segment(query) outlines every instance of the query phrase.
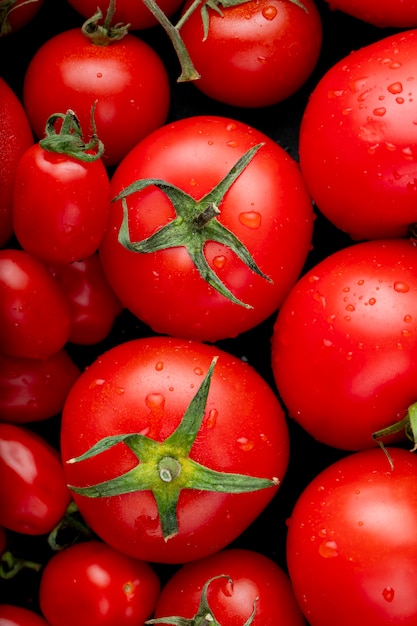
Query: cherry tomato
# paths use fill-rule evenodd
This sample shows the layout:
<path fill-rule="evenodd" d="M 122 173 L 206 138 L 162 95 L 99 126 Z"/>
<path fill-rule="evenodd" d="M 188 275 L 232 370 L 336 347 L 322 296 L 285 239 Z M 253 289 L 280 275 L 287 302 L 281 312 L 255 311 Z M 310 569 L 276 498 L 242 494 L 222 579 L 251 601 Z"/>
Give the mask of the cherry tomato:
<path fill-rule="evenodd" d="M 157 53 L 146 43 L 133 34 L 127 34 L 120 40 L 113 40 L 106 45 L 92 43 L 81 29 L 70 29 L 51 37 L 41 45 L 29 63 L 24 77 L 23 100 L 30 122 L 36 136 L 42 139 L 47 118 L 58 112 L 74 111 L 83 129 L 90 128 L 91 108 L 96 100 L 95 120 L 98 136 L 104 144 L 103 160 L 106 166 L 117 164 L 137 142 L 166 121 L 170 99 L 170 90 L 166 70 Z"/>
<path fill-rule="evenodd" d="M 407 450 L 392 448 L 389 452 L 393 468 L 382 450 L 378 449 L 358 452 L 347 456 L 324 469 L 305 489 L 297 500 L 289 522 L 287 540 L 287 562 L 296 597 L 311 626 L 350 626 L 356 623 L 378 626 L 397 624 L 414 626 L 417 618 L 417 600 L 414 583 L 417 572 L 417 541 L 415 531 L 417 520 L 417 457 Z"/>
<path fill-rule="evenodd" d="M 0 622 L 1 626 L 49 626 L 43 618 L 32 610 L 19 606 L 8 604 L 0 604 Z"/>
<path fill-rule="evenodd" d="M 3 36 L 9 35 L 21 29 L 33 19 L 40 9 L 43 4 L 43 0 L 31 0 L 28 2 L 25 0 L 0 0 L 0 37 Z"/>
<path fill-rule="evenodd" d="M 86 541 L 68 547 L 53 555 L 44 568 L 40 581 L 39 598 L 42 612 L 50 626 L 72 626 L 77 623 L 81 626 L 129 626 L 142 626 L 153 612 L 160 590 L 159 580 L 155 572 L 149 564 L 120 553 L 104 543 L 97 541 Z"/>
<path fill-rule="evenodd" d="M 275 626 L 281 624 L 288 626 L 305 626 L 305 620 L 295 599 L 290 581 L 286 573 L 273 561 L 260 553 L 247 549 L 225 549 L 214 554 L 185 565 L 172 575 L 163 588 L 155 609 L 156 624 L 160 618 L 166 619 L 172 616 L 180 616 L 190 620 L 197 614 L 203 617 L 202 609 L 207 617 L 207 603 L 212 623 L 233 626 L 243 626 L 254 613 L 250 626 Z"/>
<path fill-rule="evenodd" d="M 0 76 L 0 247 L 4 246 L 9 240 L 13 233 L 12 216 L 13 192 L 15 173 L 18 163 L 22 155 L 34 142 L 30 124 L 23 106 L 12 88 Z"/>
<path fill-rule="evenodd" d="M 47 358 L 65 346 L 70 334 L 71 320 L 70 304 L 60 286 L 41 261 L 23 250 L 13 249 L 2 249 L 0 255 L 0 352 L 14 357 L 33 358 Z"/>
<path fill-rule="evenodd" d="M 335 225 L 356 240 L 407 236 L 409 226 L 417 222 L 416 202 L 417 192 L 415 163 L 417 147 L 417 129 L 415 113 L 415 75 L 417 55 L 417 29 L 395 34 L 363 47 L 342 59 L 329 69 L 316 86 L 306 106 L 301 124 L 299 139 L 300 166 L 308 188 L 320 211 Z"/>
<path fill-rule="evenodd" d="M 154 132 L 136 146 L 118 167 L 111 180 L 113 194 L 128 194 L 131 185 L 144 180 L 146 187 L 115 204 L 100 250 L 104 270 L 111 285 L 125 307 L 158 333 L 210 341 L 236 336 L 260 323 L 277 309 L 300 273 L 310 248 L 314 216 L 310 198 L 306 191 L 296 162 L 269 137 L 240 121 L 214 116 L 197 116 L 179 120 Z M 118 237 L 122 224 L 123 202 L 128 206 L 127 226 L 129 242 L 122 245 Z M 157 187 L 151 184 L 154 178 L 168 182 Z M 239 177 L 232 178 L 240 168 Z"/>
<path fill-rule="evenodd" d="M 65 350 L 61 349 L 47 358 L 40 359 L 17 358 L 4 355 L 0 355 L 0 421 L 4 421 L 16 423 L 27 423 L 46 419 L 59 414 L 62 409 L 69 390 L 80 374 L 80 370 Z"/>
<path fill-rule="evenodd" d="M 227 104 L 242 107 L 261 107 L 274 104 L 291 96 L 306 82 L 316 65 L 321 48 L 322 30 L 320 14 L 313 0 L 252 0 L 248 2 L 226 4 L 221 11 L 204 4 L 202 9 L 194 10 L 181 27 L 181 35 L 197 72 L 201 75 L 193 84 L 205 94 Z M 193 0 L 188 0 L 183 10 L 183 15 L 190 8 Z M 207 26 L 203 23 L 202 14 L 207 17 Z"/>
<path fill-rule="evenodd" d="M 415 0 L 402 0 L 400 3 L 395 0 L 384 0 L 384 3 L 377 0 L 325 0 L 329 3 L 331 10 L 340 10 L 354 17 L 376 26 L 384 28 L 388 27 L 403 28 L 409 28 L 417 26 L 417 4 Z"/>
<path fill-rule="evenodd" d="M 70 501 L 70 493 L 66 485 L 63 469 L 59 456 L 55 449 L 40 436 L 25 427 L 19 425 L 0 423 L 0 472 L 2 479 L 0 483 L 0 525 L 13 531 L 29 535 L 38 535 L 50 532 L 61 519 Z"/>
<path fill-rule="evenodd" d="M 417 400 L 415 380 L 417 375 L 417 249 L 415 243 L 407 240 L 389 240 L 357 243 L 330 255 L 306 273 L 292 289 L 277 316 L 272 339 L 272 366 L 279 393 L 291 416 L 319 441 L 345 450 L 357 450 L 376 445 L 371 434 L 402 419 L 410 405 Z"/>
<path fill-rule="evenodd" d="M 214 552 L 232 541 L 257 517 L 274 496 L 286 470 L 288 459 L 288 432 L 283 412 L 276 396 L 260 375 L 248 364 L 215 347 L 190 341 L 155 336 L 131 341 L 117 345 L 98 358 L 78 379 L 69 394 L 62 414 L 61 447 L 66 476 L 80 511 L 87 523 L 103 540 L 124 553 L 150 562 L 183 563 Z"/>
<path fill-rule="evenodd" d="M 6 530 L 4 527 L 0 526 L 0 556 L 2 555 L 6 548 L 7 542 L 7 535 Z"/>
<path fill-rule="evenodd" d="M 77 344 L 88 345 L 97 343 L 105 339 L 108 335 L 116 318 L 122 312 L 122 305 L 109 284 L 103 271 L 99 254 L 93 254 L 81 260 L 68 264 L 48 264 L 49 271 L 60 284 L 65 292 L 70 302 L 72 311 L 72 320 L 69 341 Z"/>

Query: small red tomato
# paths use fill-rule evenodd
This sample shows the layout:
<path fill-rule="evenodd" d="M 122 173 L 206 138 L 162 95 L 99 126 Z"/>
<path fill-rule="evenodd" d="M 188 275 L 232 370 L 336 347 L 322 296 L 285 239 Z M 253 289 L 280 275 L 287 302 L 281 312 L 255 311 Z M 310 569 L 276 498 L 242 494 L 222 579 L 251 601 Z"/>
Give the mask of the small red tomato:
<path fill-rule="evenodd" d="M 50 626 L 124 626 L 143 626 L 145 620 L 152 615 L 160 590 L 159 580 L 155 572 L 149 564 L 122 554 L 102 541 L 86 541 L 71 546 L 53 555 L 43 570 L 40 585 L 39 595 L 41 610 Z"/>
<path fill-rule="evenodd" d="M 24 427 L 12 424 L 0 423 L 0 525 L 15 532 L 31 535 L 38 535 L 50 532 L 61 519 L 70 501 L 70 493 L 67 488 L 62 466 L 58 453 L 49 443 L 40 436 Z"/>
<path fill-rule="evenodd" d="M 49 626 L 43 617 L 31 610 L 23 607 L 9 604 L 0 604 L 0 626 Z"/>
<path fill-rule="evenodd" d="M 43 4 L 43 0 L 0 0 L 0 37 L 3 36 L 9 35 L 19 30 L 33 19 L 40 9 Z"/>
<path fill-rule="evenodd" d="M 358 19 L 382 28 L 392 27 L 393 28 L 412 28 L 417 26 L 417 7 L 416 0 L 384 0 L 382 3 L 381 0 L 325 0 L 329 3 L 331 10 L 339 10 Z"/>

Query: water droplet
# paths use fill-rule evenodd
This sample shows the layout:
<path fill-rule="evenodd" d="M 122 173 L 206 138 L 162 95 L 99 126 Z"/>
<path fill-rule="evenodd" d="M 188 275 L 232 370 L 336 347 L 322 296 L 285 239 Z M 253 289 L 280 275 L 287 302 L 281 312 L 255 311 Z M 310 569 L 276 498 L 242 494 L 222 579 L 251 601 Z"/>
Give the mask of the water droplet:
<path fill-rule="evenodd" d="M 277 9 L 276 7 L 272 5 L 267 5 L 269 6 L 265 6 L 262 10 L 262 14 L 264 18 L 270 21 L 274 19 L 276 17 L 277 13 Z"/>
<path fill-rule="evenodd" d="M 240 448 L 244 451 L 249 451 L 253 449 L 254 447 L 254 442 L 250 440 L 245 437 L 241 437 L 237 439 Z"/>
<path fill-rule="evenodd" d="M 194 178 L 190 178 L 189 181 L 189 185 L 192 186 L 196 186 L 197 183 L 195 179 Z"/>
<path fill-rule="evenodd" d="M 238 143 L 236 140 L 233 140 L 226 142 L 226 144 L 229 147 L 237 148 L 239 144 Z"/>
<path fill-rule="evenodd" d="M 367 304 L 371 305 L 372 306 L 376 303 L 376 299 L 374 298 L 370 298 Z"/>
<path fill-rule="evenodd" d="M 320 304 L 321 304 L 324 309 L 326 306 L 326 300 L 325 296 L 321 295 L 319 292 L 315 292 L 313 295 L 314 300 Z"/>
<path fill-rule="evenodd" d="M 345 307 L 345 311 L 346 310 L 350 312 L 356 311 L 355 310 L 355 306 L 353 304 L 349 304 Z"/>
<path fill-rule="evenodd" d="M 165 404 L 165 398 L 163 394 L 159 393 L 149 393 L 145 399 L 145 403 L 148 408 L 153 411 L 163 411 Z"/>
<path fill-rule="evenodd" d="M 89 388 L 90 389 L 92 389 L 97 386 L 101 386 L 105 383 L 105 379 L 95 379 L 90 383 Z"/>
<path fill-rule="evenodd" d="M 388 602 L 392 602 L 394 598 L 395 592 L 393 588 L 391 587 L 385 587 L 382 593 L 383 598 Z"/>
<path fill-rule="evenodd" d="M 373 110 L 373 114 L 376 116 L 380 117 L 384 116 L 386 112 L 386 108 L 384 107 L 378 107 Z"/>
<path fill-rule="evenodd" d="M 394 284 L 394 290 L 399 293 L 407 293 L 409 290 L 409 285 L 406 283 L 400 281 L 396 281 Z"/>
<path fill-rule="evenodd" d="M 217 409 L 214 408 L 209 411 L 206 423 L 206 427 L 209 428 L 213 428 L 216 424 L 218 413 Z"/>
<path fill-rule="evenodd" d="M 337 556 L 338 556 L 338 547 L 335 541 L 329 540 L 331 541 L 327 540 L 322 542 L 319 546 L 319 554 L 325 558 L 333 558 Z"/>
<path fill-rule="evenodd" d="M 387 87 L 388 91 L 392 94 L 397 94 L 402 93 L 403 89 L 402 83 L 400 82 L 394 82 Z"/>
<path fill-rule="evenodd" d="M 164 363 L 162 361 L 158 361 L 155 365 L 155 369 L 158 371 L 162 371 L 164 367 Z"/>
<path fill-rule="evenodd" d="M 252 229 L 258 229 L 261 225 L 262 218 L 260 213 L 255 211 L 249 211 L 247 212 L 243 212 L 239 214 L 239 221 L 244 225 Z"/>
<path fill-rule="evenodd" d="M 102 77 L 102 73 L 100 72 L 99 72 L 96 74 L 97 78 L 101 78 Z"/>
<path fill-rule="evenodd" d="M 123 395 L 125 393 L 125 389 L 121 387 L 116 388 L 116 394 L 121 395 Z"/>
<path fill-rule="evenodd" d="M 213 258 L 213 265 L 218 269 L 220 269 L 224 267 L 226 261 L 226 257 L 223 255 L 219 255 Z"/>
<path fill-rule="evenodd" d="M 395 99 L 398 104 L 403 104 L 404 102 L 404 98 L 402 97 L 398 97 Z"/>
<path fill-rule="evenodd" d="M 201 367 L 195 367 L 194 369 L 194 373 L 197 375 L 201 376 L 203 373 L 203 371 Z"/>
<path fill-rule="evenodd" d="M 405 315 L 403 319 L 404 319 L 404 322 L 409 323 L 411 323 L 413 319 L 412 315 L 408 315 L 410 314 L 406 315 Z"/>
<path fill-rule="evenodd" d="M 231 131 L 236 130 L 237 126 L 236 123 L 232 122 L 228 123 L 227 122 L 226 129 L 227 131 Z"/>
<path fill-rule="evenodd" d="M 330 347 L 334 344 L 333 343 L 332 341 L 327 339 L 323 339 L 323 345 L 326 347 Z"/>

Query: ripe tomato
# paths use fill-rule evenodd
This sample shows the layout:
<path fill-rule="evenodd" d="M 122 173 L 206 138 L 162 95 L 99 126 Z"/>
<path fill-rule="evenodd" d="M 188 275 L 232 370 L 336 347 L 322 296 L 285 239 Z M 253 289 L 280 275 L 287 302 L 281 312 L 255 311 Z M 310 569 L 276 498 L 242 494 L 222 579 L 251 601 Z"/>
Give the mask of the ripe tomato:
<path fill-rule="evenodd" d="M 226 549 L 183 566 L 173 574 L 163 588 L 156 605 L 155 618 L 149 623 L 158 623 L 161 618 L 167 623 L 170 616 L 179 616 L 191 620 L 195 615 L 206 616 L 208 607 L 211 618 L 207 621 L 214 624 L 226 624 L 230 626 L 243 626 L 254 612 L 251 626 L 275 626 L 281 624 L 288 626 L 305 626 L 305 621 L 294 596 L 290 581 L 286 573 L 273 561 L 260 553 L 247 549 Z"/>
<path fill-rule="evenodd" d="M 384 0 L 384 3 L 379 0 L 325 0 L 329 3 L 331 10 L 340 10 L 354 17 L 379 27 L 411 28 L 417 26 L 417 4 L 416 0 L 402 0 L 399 2 L 396 0 Z"/>
<path fill-rule="evenodd" d="M 410 405 L 417 400 L 416 382 L 417 370 L 417 246 L 409 240 L 388 240 L 358 243 L 334 253 L 319 263 L 303 276 L 291 291 L 278 314 L 272 337 L 272 367 L 279 393 L 291 416 L 319 441 L 345 450 L 357 450 L 375 445 L 373 433 L 402 419 Z"/>
<path fill-rule="evenodd" d="M 410 225 L 417 222 L 416 200 L 417 196 L 416 172 L 417 130 L 415 111 L 416 89 L 417 29 L 392 35 L 362 48 L 342 59 L 329 69 L 316 86 L 305 109 L 300 129 L 299 142 L 300 165 L 308 188 L 319 209 L 331 222 L 357 240 L 406 236 Z"/>
<path fill-rule="evenodd" d="M 78 367 L 65 350 L 62 349 L 46 358 L 41 359 L 17 358 L 0 354 L 0 421 L 4 421 L 16 423 L 26 423 L 48 419 L 60 413 L 70 388 L 81 373 Z"/>
<path fill-rule="evenodd" d="M 108 335 L 116 318 L 122 312 L 122 306 L 109 284 L 103 271 L 99 254 L 93 254 L 81 260 L 68 264 L 48 264 L 48 269 L 61 286 L 70 301 L 72 313 L 71 331 L 69 341 L 76 344 L 89 345 L 97 343 L 105 339 Z"/>
<path fill-rule="evenodd" d="M 170 93 L 168 78 L 164 65 L 155 51 L 146 43 L 133 34 L 127 34 L 120 40 L 113 40 L 106 45 L 92 43 L 81 29 L 69 29 L 50 38 L 41 45 L 29 63 L 24 77 L 23 100 L 30 122 L 36 136 L 42 139 L 47 119 L 53 114 L 71 109 L 75 112 L 83 129 L 90 128 L 91 108 L 96 100 L 95 120 L 98 136 L 105 146 L 103 161 L 107 166 L 117 164 L 135 144 L 150 132 L 165 122 L 169 107 Z"/>
<path fill-rule="evenodd" d="M 50 532 L 61 519 L 70 501 L 70 493 L 66 485 L 64 473 L 59 456 L 55 449 L 40 436 L 24 427 L 19 425 L 0 423 L 0 472 L 2 479 L 0 483 L 0 525 L 15 532 L 31 535 L 40 535 Z"/>
<path fill-rule="evenodd" d="M 417 521 L 417 457 L 408 451 L 394 448 L 389 450 L 393 465 L 392 469 L 384 452 L 379 449 L 358 452 L 341 459 L 323 470 L 304 490 L 296 503 L 289 522 L 287 540 L 287 562 L 296 597 L 311 626 L 351 626 L 356 623 L 377 626 L 396 624 L 414 626 L 417 619 L 417 597 L 415 593 L 415 578 L 417 574 L 417 540 L 415 532 Z"/>
<path fill-rule="evenodd" d="M 248 2 L 226 4 L 221 10 L 204 4 L 202 9 L 194 10 L 181 27 L 181 35 L 194 65 L 200 76 L 193 84 L 205 94 L 227 104 L 242 107 L 261 107 L 277 103 L 294 94 L 309 78 L 318 60 L 322 41 L 322 30 L 320 14 L 313 0 L 252 0 Z M 188 0 L 183 10 L 183 17 L 192 4 L 192 0 Z M 203 15 L 207 18 L 208 25 L 204 25 Z"/>
<path fill-rule="evenodd" d="M 32 610 L 19 606 L 8 604 L 0 604 L 0 622 L 1 626 L 49 626 L 43 618 Z"/>
<path fill-rule="evenodd" d="M 23 106 L 17 96 L 8 84 L 0 76 L 0 247 L 4 246 L 9 240 L 13 234 L 12 215 L 13 191 L 16 168 L 22 155 L 33 143 L 33 137 L 29 121 Z"/>
<path fill-rule="evenodd" d="M 19 30 L 33 19 L 40 9 L 43 4 L 43 0 L 31 0 L 28 2 L 25 0 L 0 0 L 0 37 L 3 36 L 9 35 Z"/>
<path fill-rule="evenodd" d="M 42 262 L 25 251 L 16 249 L 2 249 L 0 253 L 0 352 L 13 357 L 34 358 L 47 358 L 65 346 L 69 338 L 71 323 L 70 304 L 64 292 Z"/>
<path fill-rule="evenodd" d="M 273 497 L 286 470 L 288 459 L 288 432 L 283 412 L 274 393 L 257 372 L 246 363 L 212 346 L 189 341 L 154 336 L 118 344 L 96 360 L 78 379 L 69 394 L 62 414 L 61 449 L 66 475 L 81 513 L 89 526 L 105 541 L 120 551 L 140 559 L 153 562 L 182 563 L 214 552 L 232 541 L 256 518 Z"/>
<path fill-rule="evenodd" d="M 111 180 L 113 195 L 129 193 L 129 185 L 144 179 L 146 188 L 115 204 L 100 250 L 104 270 L 110 283 L 125 307 L 159 333 L 211 341 L 235 336 L 257 325 L 276 310 L 301 271 L 311 244 L 313 217 L 311 200 L 306 191 L 296 162 L 270 138 L 246 124 L 227 118 L 211 116 L 198 116 L 182 119 L 157 130 L 137 145 L 118 167 Z M 117 238 L 122 223 L 123 201 L 128 205 L 128 232 L 131 242 L 141 242 L 142 248 L 130 249 Z M 222 182 L 248 154 L 250 149 L 253 155 L 236 179 Z M 245 259 L 235 245 L 235 237 L 247 248 Z M 258 266 L 257 270 L 247 265 L 247 254 Z M 151 184 L 155 178 L 167 181 L 158 187 Z"/>
<path fill-rule="evenodd" d="M 41 610 L 50 626 L 72 626 L 76 623 L 80 626 L 129 626 L 142 626 L 153 612 L 160 590 L 159 580 L 155 572 L 149 564 L 122 554 L 101 541 L 86 541 L 68 547 L 53 555 L 44 568 L 40 581 L 39 598 Z"/>

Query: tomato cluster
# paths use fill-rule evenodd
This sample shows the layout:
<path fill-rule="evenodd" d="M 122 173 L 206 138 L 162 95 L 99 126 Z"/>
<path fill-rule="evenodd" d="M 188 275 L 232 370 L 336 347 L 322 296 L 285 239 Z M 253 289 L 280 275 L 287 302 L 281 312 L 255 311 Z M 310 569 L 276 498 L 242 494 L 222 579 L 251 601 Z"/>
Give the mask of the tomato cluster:
<path fill-rule="evenodd" d="M 416 625 L 417 525 L 417 304 L 417 74 L 417 6 L 414 1 L 336 0 L 211 0 L 204 2 L 101 0 L 0 0 L 0 626 L 114 626 L 151 624 L 241 626 L 348 626 L 366 621 L 369 626 Z"/>

